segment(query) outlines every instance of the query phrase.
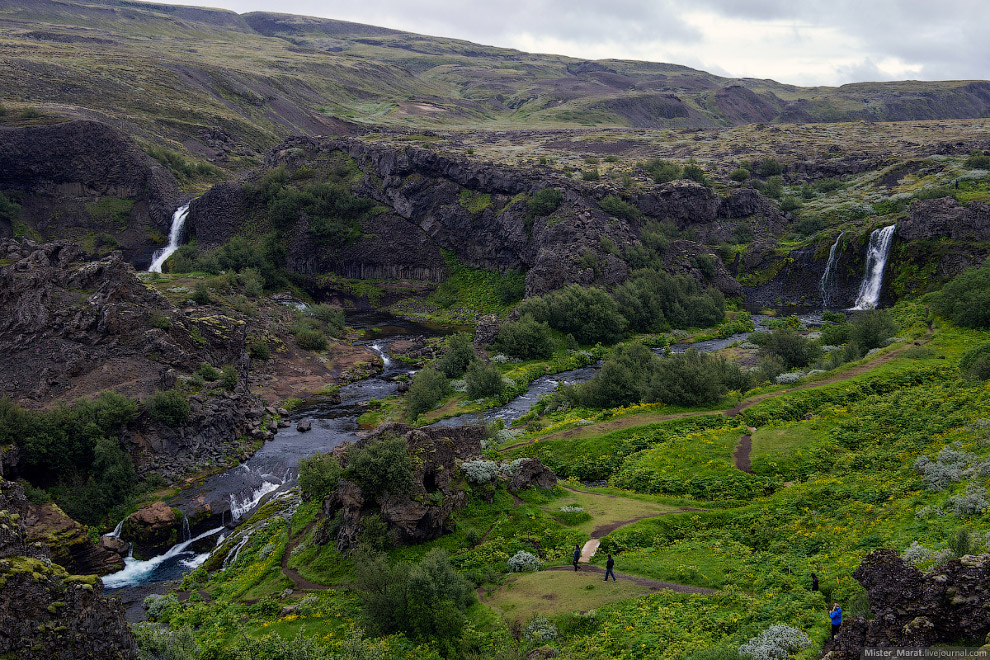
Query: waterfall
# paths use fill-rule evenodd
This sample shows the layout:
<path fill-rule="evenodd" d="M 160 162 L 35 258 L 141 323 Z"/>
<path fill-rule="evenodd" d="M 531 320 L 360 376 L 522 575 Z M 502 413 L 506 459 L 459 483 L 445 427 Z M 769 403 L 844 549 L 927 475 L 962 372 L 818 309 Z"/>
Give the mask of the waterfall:
<path fill-rule="evenodd" d="M 161 273 L 164 262 L 179 248 L 182 236 L 182 232 L 186 218 L 188 214 L 190 204 L 187 203 L 177 208 L 172 217 L 172 223 L 169 236 L 169 242 L 168 246 L 156 250 L 153 256 L 151 265 L 149 267 L 148 271 Z"/>
<path fill-rule="evenodd" d="M 118 522 L 113 531 L 104 535 L 108 537 L 120 538 L 120 535 L 122 531 L 122 528 L 126 519 L 125 518 Z"/>
<path fill-rule="evenodd" d="M 188 516 L 184 515 L 182 516 L 183 522 L 183 529 L 182 540 L 189 540 L 191 537 L 191 533 L 190 526 L 188 520 Z"/>
<path fill-rule="evenodd" d="M 382 360 L 383 364 L 383 371 L 386 371 L 391 367 L 392 361 L 387 351 L 387 344 L 383 341 L 376 341 L 369 346 Z"/>
<path fill-rule="evenodd" d="M 835 267 L 835 255 L 840 242 L 845 232 L 841 231 L 836 240 L 831 247 L 827 263 L 819 285 L 820 291 L 822 295 L 822 301 L 823 307 L 828 307 L 831 300 L 831 294 L 830 290 L 834 279 Z"/>
<path fill-rule="evenodd" d="M 221 526 L 202 533 L 196 537 L 183 541 L 173 546 L 165 553 L 144 561 L 135 559 L 130 554 L 125 560 L 125 568 L 118 572 L 103 577 L 104 585 L 108 588 L 118 588 L 144 583 L 153 571 L 161 565 L 169 560 L 174 558 L 182 562 L 181 554 L 194 554 L 186 549 L 193 543 L 204 538 L 218 534 L 224 530 Z M 200 555 L 194 555 L 198 561 Z M 189 568 L 188 559 L 185 564 Z"/>
<path fill-rule="evenodd" d="M 875 308 L 879 300 L 883 279 L 883 273 L 888 257 L 893 235 L 896 225 L 891 225 L 880 229 L 874 230 L 871 234 L 867 251 L 866 265 L 863 278 L 853 310 L 863 310 Z"/>

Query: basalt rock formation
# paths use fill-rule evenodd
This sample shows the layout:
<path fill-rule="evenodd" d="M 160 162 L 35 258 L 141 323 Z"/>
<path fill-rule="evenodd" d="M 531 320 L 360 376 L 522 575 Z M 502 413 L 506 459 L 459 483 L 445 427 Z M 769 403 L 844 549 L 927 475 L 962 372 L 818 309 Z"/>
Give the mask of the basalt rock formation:
<path fill-rule="evenodd" d="M 154 556 L 162 553 L 177 542 L 181 526 L 181 515 L 164 502 L 157 502 L 142 508 L 126 518 L 121 533 L 121 538 L 133 544 L 134 556 L 140 559 Z"/>
<path fill-rule="evenodd" d="M 27 538 L 30 542 L 39 542 L 47 547 L 52 561 L 73 574 L 93 574 L 104 575 L 121 570 L 125 566 L 121 555 L 127 551 L 127 544 L 115 539 L 107 538 L 108 543 L 95 543 L 90 539 L 82 525 L 70 518 L 53 503 L 41 505 L 31 504 L 22 520 L 26 528 Z M 123 544 L 111 547 L 113 540 Z"/>
<path fill-rule="evenodd" d="M 414 429 L 402 424 L 388 424 L 354 445 L 359 447 L 388 435 L 400 437 L 406 441 L 409 454 L 415 457 L 414 485 L 408 493 L 389 493 L 380 502 L 369 500 L 356 483 L 342 479 L 337 488 L 324 502 L 323 510 L 328 522 L 340 517 L 334 537 L 327 525 L 320 529 L 316 539 L 319 544 L 335 543 L 341 551 L 355 547 L 360 540 L 362 529 L 361 514 L 376 509 L 398 543 L 407 544 L 418 543 L 436 538 L 449 530 L 449 519 L 452 512 L 467 505 L 467 495 L 460 483 L 457 462 L 480 457 L 484 431 L 481 427 L 433 428 Z"/>
<path fill-rule="evenodd" d="M 840 634 L 825 649 L 834 660 L 849 660 L 860 657 L 863 648 L 924 647 L 958 644 L 970 640 L 983 640 L 990 631 L 990 610 L 986 606 L 990 599 L 990 556 L 965 556 L 935 567 L 924 573 L 904 561 L 890 549 L 872 551 L 852 574 L 867 591 L 872 618 L 845 617 Z"/>
<path fill-rule="evenodd" d="M 161 236 L 168 236 L 170 219 L 180 197 L 174 177 L 163 166 L 140 150 L 132 140 L 108 125 L 94 121 L 76 120 L 57 124 L 16 128 L 0 127 L 0 191 L 18 199 L 21 207 L 20 220 L 47 240 L 70 238 L 93 246 L 95 240 L 115 242 L 121 246 L 127 260 L 136 263 L 149 263 L 152 251 L 161 245 Z M 13 236 L 12 227 L 0 225 L 0 238 Z"/>
<path fill-rule="evenodd" d="M 56 402 L 70 402 L 108 389 L 138 400 L 174 386 L 179 374 L 192 374 L 204 361 L 219 366 L 232 363 L 239 373 L 238 385 L 229 393 L 217 384 L 190 398 L 191 413 L 187 424 L 171 428 L 143 413 L 125 432 L 124 439 L 140 472 L 153 470 L 172 477 L 205 460 L 221 458 L 235 439 L 259 427 L 264 404 L 247 390 L 246 323 L 223 315 L 204 307 L 191 307 L 184 314 L 159 293 L 143 284 L 118 252 L 98 261 L 87 261 L 79 247 L 67 241 L 38 245 L 31 241 L 0 241 L 0 284 L 0 391 L 24 407 L 39 409 Z M 4 470 L 8 478 L 16 476 L 17 449 L 4 455 Z"/>
<path fill-rule="evenodd" d="M 28 508 L 21 486 L 0 479 L 0 656 L 30 660 L 75 660 L 79 658 L 105 658 L 109 660 L 128 660 L 137 657 L 136 645 L 119 601 L 102 596 L 102 582 L 95 576 L 71 575 L 49 559 L 47 550 L 41 543 L 30 543 L 22 524 Z"/>

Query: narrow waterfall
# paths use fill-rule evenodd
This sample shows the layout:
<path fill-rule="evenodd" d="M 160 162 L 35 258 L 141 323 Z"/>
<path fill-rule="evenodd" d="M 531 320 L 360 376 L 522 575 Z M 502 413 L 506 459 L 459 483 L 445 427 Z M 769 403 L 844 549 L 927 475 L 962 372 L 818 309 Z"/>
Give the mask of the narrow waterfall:
<path fill-rule="evenodd" d="M 168 246 L 156 250 L 153 256 L 148 272 L 162 272 L 162 267 L 164 263 L 179 247 L 181 243 L 182 232 L 189 209 L 189 203 L 187 203 L 177 209 L 173 214 Z"/>
<path fill-rule="evenodd" d="M 896 225 L 891 225 L 880 229 L 874 230 L 871 234 L 867 251 L 864 274 L 853 310 L 863 310 L 875 308 L 879 300 L 883 281 L 883 272 L 888 258 L 894 232 Z"/>
<path fill-rule="evenodd" d="M 120 534 L 122 533 L 122 528 L 126 519 L 126 518 L 119 520 L 113 531 L 103 535 L 109 537 L 120 538 Z"/>
<path fill-rule="evenodd" d="M 822 298 L 823 307 L 828 307 L 831 301 L 831 289 L 835 275 L 836 253 L 838 247 L 845 232 L 842 230 L 830 249 L 828 260 L 823 274 L 819 286 Z"/>

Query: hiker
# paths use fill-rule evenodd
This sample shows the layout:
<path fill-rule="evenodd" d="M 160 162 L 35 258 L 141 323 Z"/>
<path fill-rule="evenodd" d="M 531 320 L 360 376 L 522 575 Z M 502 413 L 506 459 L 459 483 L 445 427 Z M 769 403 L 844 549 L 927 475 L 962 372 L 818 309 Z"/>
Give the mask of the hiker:
<path fill-rule="evenodd" d="M 576 544 L 575 549 L 573 555 L 573 562 L 574 570 L 577 571 L 580 569 L 578 563 L 581 556 L 581 549 L 580 545 Z"/>
<path fill-rule="evenodd" d="M 616 580 L 613 570 L 614 564 L 614 559 L 610 553 L 607 558 L 606 567 L 606 571 L 604 581 L 607 582 L 609 575 L 611 575 L 614 583 Z"/>
<path fill-rule="evenodd" d="M 828 612 L 831 620 L 831 627 L 830 640 L 833 639 L 840 629 L 842 621 L 842 610 L 837 603 L 833 603 L 833 608 Z"/>
<path fill-rule="evenodd" d="M 819 591 L 819 582 L 818 577 L 815 573 L 811 573 L 811 591 Z"/>

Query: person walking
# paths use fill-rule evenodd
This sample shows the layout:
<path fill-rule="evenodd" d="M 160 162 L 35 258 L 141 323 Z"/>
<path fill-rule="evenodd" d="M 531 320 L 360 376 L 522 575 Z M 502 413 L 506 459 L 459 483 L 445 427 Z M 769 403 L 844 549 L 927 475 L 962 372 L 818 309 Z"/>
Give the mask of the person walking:
<path fill-rule="evenodd" d="M 614 560 L 610 553 L 607 558 L 606 567 L 606 571 L 604 581 L 607 582 L 610 574 L 614 583 L 616 580 L 613 570 L 614 564 Z"/>
<path fill-rule="evenodd" d="M 818 577 L 815 573 L 811 573 L 811 591 L 819 591 L 819 582 Z"/>
<path fill-rule="evenodd" d="M 579 544 L 576 544 L 573 555 L 573 562 L 574 570 L 577 571 L 580 569 L 578 563 L 580 559 L 581 555 L 581 548 Z"/>
<path fill-rule="evenodd" d="M 832 609 L 828 612 L 831 620 L 831 627 L 830 640 L 833 639 L 840 629 L 842 621 L 842 610 L 837 603 L 834 603 Z"/>

